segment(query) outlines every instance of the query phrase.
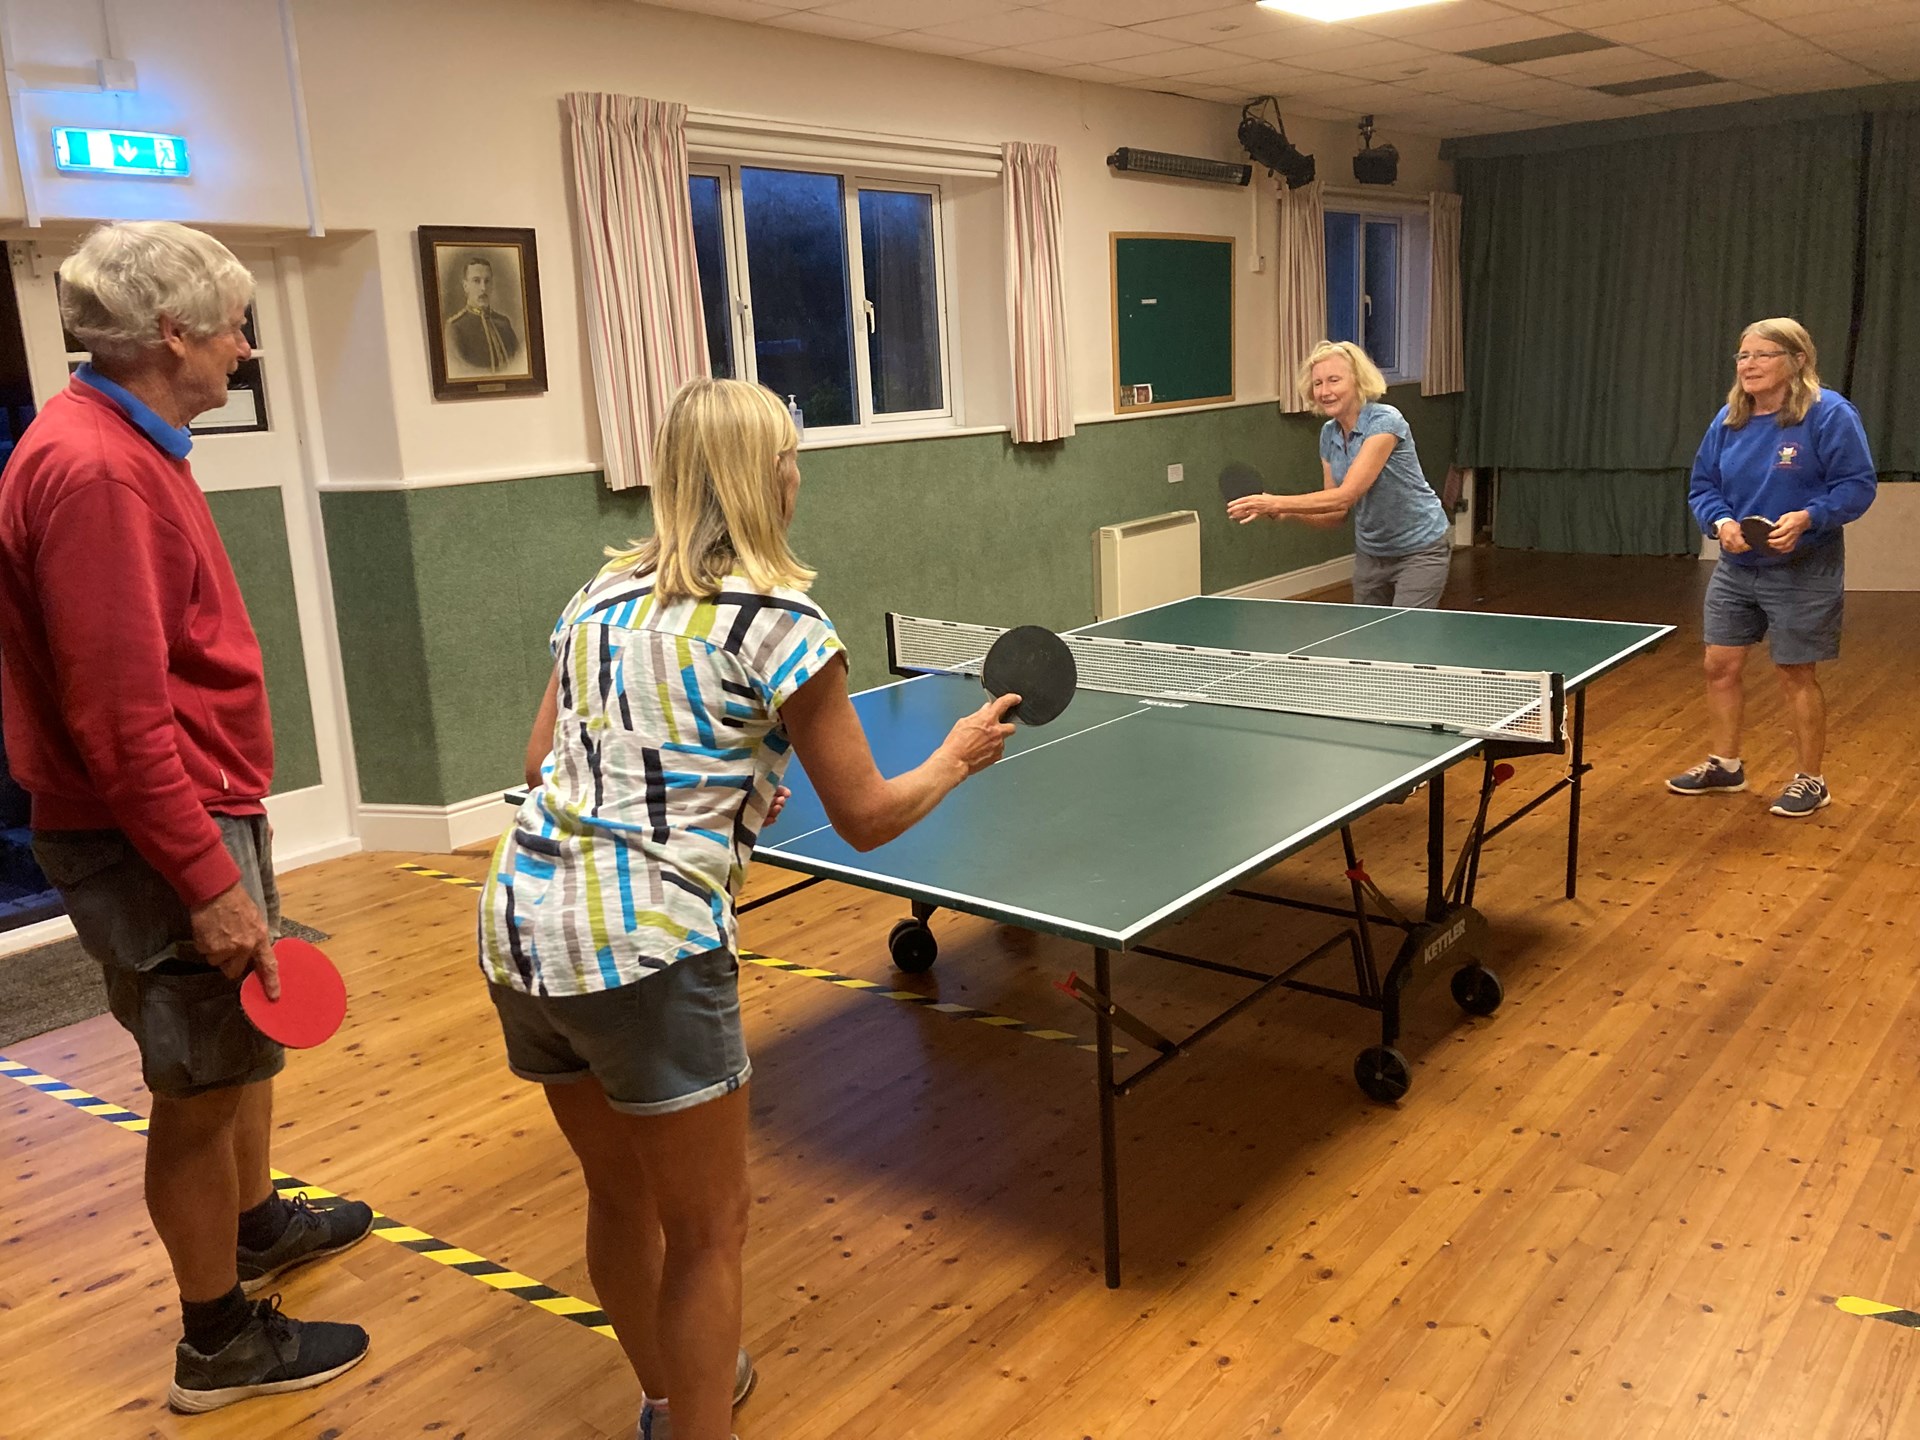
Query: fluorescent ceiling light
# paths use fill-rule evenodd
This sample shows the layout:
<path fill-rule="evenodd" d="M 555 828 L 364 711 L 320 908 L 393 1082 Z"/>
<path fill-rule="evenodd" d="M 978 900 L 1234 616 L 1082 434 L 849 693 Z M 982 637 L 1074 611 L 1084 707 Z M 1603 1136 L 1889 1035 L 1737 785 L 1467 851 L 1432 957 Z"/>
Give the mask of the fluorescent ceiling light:
<path fill-rule="evenodd" d="M 1400 11 L 1445 2 L 1445 0 L 1257 0 L 1258 7 L 1324 22 L 1331 23 L 1379 14 Z"/>

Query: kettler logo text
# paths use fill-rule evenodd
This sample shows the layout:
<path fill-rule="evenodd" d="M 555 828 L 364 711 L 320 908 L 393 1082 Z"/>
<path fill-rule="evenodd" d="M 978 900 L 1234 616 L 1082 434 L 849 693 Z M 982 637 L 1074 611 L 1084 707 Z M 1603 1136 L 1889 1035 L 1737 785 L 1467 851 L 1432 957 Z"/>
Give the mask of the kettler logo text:
<path fill-rule="evenodd" d="M 1448 951 L 1464 937 L 1469 922 L 1464 915 L 1457 919 L 1444 931 L 1428 942 L 1421 952 L 1419 963 L 1424 966 L 1433 963 Z"/>

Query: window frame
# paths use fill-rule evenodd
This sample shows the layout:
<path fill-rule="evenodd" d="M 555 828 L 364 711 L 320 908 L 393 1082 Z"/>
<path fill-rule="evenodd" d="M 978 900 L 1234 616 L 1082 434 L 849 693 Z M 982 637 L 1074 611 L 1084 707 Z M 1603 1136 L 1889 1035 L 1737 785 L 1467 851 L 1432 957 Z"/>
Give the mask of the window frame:
<path fill-rule="evenodd" d="M 957 426 L 959 410 L 955 394 L 947 262 L 947 218 L 939 182 L 902 179 L 855 168 L 794 158 L 690 159 L 688 176 L 718 179 L 735 376 L 758 384 L 758 367 L 740 171 L 745 167 L 832 176 L 840 180 L 857 419 L 851 425 L 807 425 L 807 443 L 882 436 L 891 430 L 935 430 Z M 929 196 L 942 407 L 877 415 L 874 410 L 872 364 L 859 200 L 862 189 Z"/>
<path fill-rule="evenodd" d="M 1426 206 L 1416 203 L 1398 203 L 1380 197 L 1339 194 L 1327 196 L 1323 214 L 1357 217 L 1356 277 L 1361 288 L 1359 309 L 1360 335 L 1356 342 L 1365 348 L 1366 255 L 1365 226 L 1391 222 L 1398 229 L 1399 261 L 1395 301 L 1397 307 L 1399 362 L 1394 368 L 1381 367 L 1383 378 L 1393 385 L 1418 383 L 1424 378 L 1426 347 L 1430 324 L 1431 235 Z"/>

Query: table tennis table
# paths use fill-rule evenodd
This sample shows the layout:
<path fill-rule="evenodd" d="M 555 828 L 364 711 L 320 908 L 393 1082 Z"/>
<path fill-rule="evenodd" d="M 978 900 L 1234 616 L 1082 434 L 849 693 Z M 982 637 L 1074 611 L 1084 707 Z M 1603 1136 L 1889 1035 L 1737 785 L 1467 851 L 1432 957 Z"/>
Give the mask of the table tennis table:
<path fill-rule="evenodd" d="M 1577 882 L 1587 686 L 1668 636 L 1672 626 L 1200 595 L 1070 632 L 1167 646 L 1411 665 L 1551 672 L 1569 714 L 1551 748 L 1438 729 L 1081 689 L 1059 721 L 1015 732 L 1001 762 L 964 783 L 927 820 L 865 855 L 835 834 L 799 763 L 788 772 L 793 793 L 779 822 L 760 837 L 758 858 L 808 877 L 741 908 L 746 911 L 827 879 L 900 897 L 912 907 L 889 935 L 890 955 L 903 970 L 926 971 L 939 954 L 929 921 L 944 908 L 1089 945 L 1092 979 L 1074 973 L 1063 987 L 1093 1011 L 1107 1284 L 1121 1280 L 1115 1103 L 1277 987 L 1305 991 L 1378 1011 L 1382 1038 L 1356 1057 L 1355 1078 L 1374 1099 L 1397 1100 L 1412 1083 L 1406 1059 L 1396 1050 L 1403 1000 L 1413 985 L 1447 972 L 1455 1000 L 1470 1013 L 1489 1014 L 1501 1003 L 1500 983 L 1482 961 L 1488 925 L 1473 905 L 1483 843 L 1560 793 L 1568 795 L 1565 893 L 1572 898 Z M 1335 916 L 1346 922 L 1339 934 L 1282 968 L 1265 971 L 1152 946 L 1155 933 L 1228 894 Z M 983 697 L 977 678 L 923 673 L 857 694 L 853 700 L 882 773 L 897 774 L 920 763 Z M 1146 956 L 1244 979 L 1254 988 L 1180 1039 L 1168 1038 L 1116 1000 L 1114 955 Z M 1403 916 L 1359 864 L 1350 825 L 1371 810 L 1407 799 L 1426 787 L 1426 898 L 1419 916 Z M 1337 831 L 1343 839 L 1349 906 L 1334 906 L 1240 889 L 1243 882 Z M 1543 747 L 1565 756 L 1554 781 L 1496 821 L 1490 803 L 1517 755 Z M 1469 759 L 1482 760 L 1477 813 L 1449 871 L 1445 824 L 1446 772 Z M 1354 972 L 1352 989 L 1304 978 L 1302 972 L 1344 952 Z M 1152 1057 L 1116 1076 L 1116 1029 L 1143 1043 Z M 1381 925 L 1403 934 L 1383 972 L 1371 933 Z"/>

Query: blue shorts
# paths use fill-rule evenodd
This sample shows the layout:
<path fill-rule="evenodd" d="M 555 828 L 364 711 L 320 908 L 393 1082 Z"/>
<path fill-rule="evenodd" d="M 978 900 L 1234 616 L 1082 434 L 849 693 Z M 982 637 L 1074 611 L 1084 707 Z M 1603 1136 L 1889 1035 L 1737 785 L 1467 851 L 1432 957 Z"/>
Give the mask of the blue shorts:
<path fill-rule="evenodd" d="M 1777 665 L 1803 665 L 1838 659 L 1844 602 L 1844 547 L 1836 540 L 1806 552 L 1784 566 L 1748 567 L 1720 559 L 1708 584 L 1704 606 L 1704 636 L 1707 646 L 1750 646 L 1767 637 L 1772 661 Z"/>
<path fill-rule="evenodd" d="M 599 1081 L 613 1109 L 637 1115 L 665 1114 L 730 1094 L 748 1081 L 752 1069 L 745 1048 L 738 997 L 738 961 L 732 952 L 722 949 L 684 958 L 627 985 L 577 996 L 537 996 L 497 984 L 488 987 L 504 1033 L 509 1066 L 521 1078 L 545 1084 L 571 1083 L 590 1076 Z"/>

